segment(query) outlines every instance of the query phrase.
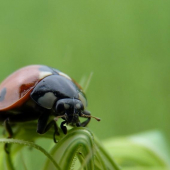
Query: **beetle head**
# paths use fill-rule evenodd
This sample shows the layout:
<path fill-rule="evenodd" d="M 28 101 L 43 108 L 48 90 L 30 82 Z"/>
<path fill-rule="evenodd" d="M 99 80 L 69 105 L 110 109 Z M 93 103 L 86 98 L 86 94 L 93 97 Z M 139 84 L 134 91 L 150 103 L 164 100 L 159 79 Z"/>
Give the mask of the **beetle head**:
<path fill-rule="evenodd" d="M 57 118 L 61 118 L 60 117 L 65 120 L 67 124 L 70 124 L 74 126 L 79 126 L 80 121 L 79 118 L 84 110 L 84 107 L 81 101 L 77 99 L 73 99 L 67 98 L 65 99 L 61 99 L 56 102 L 55 111 Z"/>

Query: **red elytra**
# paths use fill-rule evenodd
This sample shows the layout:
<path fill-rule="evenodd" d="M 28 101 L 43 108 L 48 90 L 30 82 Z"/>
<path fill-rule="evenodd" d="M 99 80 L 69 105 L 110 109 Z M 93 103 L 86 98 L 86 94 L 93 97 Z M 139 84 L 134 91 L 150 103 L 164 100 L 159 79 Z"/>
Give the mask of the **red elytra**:
<path fill-rule="evenodd" d="M 44 75 L 45 76 L 40 78 L 41 71 L 40 69 L 41 67 L 45 67 L 47 66 L 37 65 L 31 65 L 22 68 L 13 73 L 4 80 L 0 85 L 0 98 L 3 97 L 3 98 L 0 102 L 0 111 L 5 111 L 7 110 L 16 108 L 20 106 L 27 101 L 30 96 L 30 94 L 33 89 L 40 80 L 47 76 L 52 74 L 52 72 Z M 2 92 L 5 88 L 5 94 L 2 94 Z"/>

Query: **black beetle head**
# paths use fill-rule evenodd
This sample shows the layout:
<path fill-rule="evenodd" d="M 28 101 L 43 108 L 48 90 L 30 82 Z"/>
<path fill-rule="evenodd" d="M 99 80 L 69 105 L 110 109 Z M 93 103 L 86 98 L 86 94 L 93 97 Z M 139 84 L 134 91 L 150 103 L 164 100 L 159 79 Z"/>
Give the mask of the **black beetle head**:
<path fill-rule="evenodd" d="M 56 102 L 55 111 L 55 113 L 58 118 L 60 117 L 65 120 L 67 124 L 70 124 L 74 126 L 74 125 L 79 126 L 80 121 L 79 120 L 79 115 L 80 117 L 83 111 L 84 111 L 84 107 L 81 101 L 77 99 L 64 98 L 66 99 L 61 99 Z"/>

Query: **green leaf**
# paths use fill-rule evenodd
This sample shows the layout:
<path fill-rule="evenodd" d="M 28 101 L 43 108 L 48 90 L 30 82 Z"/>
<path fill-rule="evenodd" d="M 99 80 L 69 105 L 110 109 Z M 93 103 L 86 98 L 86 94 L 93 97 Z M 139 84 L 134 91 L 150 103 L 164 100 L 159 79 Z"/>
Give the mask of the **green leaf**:
<path fill-rule="evenodd" d="M 64 170 L 75 169 L 79 169 L 91 170 L 95 169 L 106 170 L 108 169 L 119 170 L 118 166 L 115 165 L 117 164 L 112 162 L 114 161 L 110 159 L 106 152 L 99 144 L 94 138 L 91 132 L 86 128 L 75 128 L 71 130 L 70 130 L 68 134 L 60 140 L 56 146 L 52 149 L 50 153 L 57 162 L 61 167 Z M 52 169 L 53 167 L 52 163 L 48 160 L 47 161 L 45 165 L 44 170 L 48 169 Z M 75 162 L 79 161 L 79 163 L 78 164 Z"/>
<path fill-rule="evenodd" d="M 54 157 L 50 157 L 52 156 L 40 146 L 35 144 L 34 143 L 22 140 L 14 139 L 0 139 L 0 143 L 16 144 L 24 145 L 27 146 L 32 147 L 40 151 L 49 158 L 49 159 L 52 163 L 56 169 L 61 170 L 59 166 L 53 158 Z M 10 169 L 14 169 L 13 166 L 13 165 L 10 158 L 11 154 L 11 153 L 7 155 L 5 152 L 5 156 L 7 157 L 6 162 L 7 160 L 7 167 L 10 167 Z"/>
<path fill-rule="evenodd" d="M 19 126 L 15 130 L 15 137 L 20 139 L 0 139 L 0 143 L 9 143 L 11 147 L 10 148 L 10 154 L 8 155 L 6 154 L 2 144 L 1 147 L 0 158 L 2 158 L 0 161 L 0 168 L 4 170 L 12 169 L 11 170 L 16 168 L 28 170 L 34 168 L 40 168 L 45 170 L 52 169 L 60 169 L 65 170 L 74 169 L 79 170 L 83 169 L 88 170 L 109 170 L 107 169 L 119 170 L 120 169 L 115 162 L 107 153 L 103 147 L 97 139 L 88 129 L 83 127 L 73 128 L 69 130 L 67 135 L 63 135 L 60 130 L 61 135 L 56 137 L 59 143 L 54 143 L 52 138 L 53 134 L 53 130 L 50 130 L 45 134 L 43 136 L 39 135 L 35 132 L 34 123 L 31 124 L 27 123 Z M 49 153 L 45 150 L 49 150 L 49 147 L 51 151 Z M 34 141 L 35 142 L 30 142 L 26 140 Z M 6 163 L 4 167 L 4 159 Z M 47 157 L 42 157 L 43 154 Z M 34 147 L 36 149 L 30 149 Z M 40 151 L 42 152 L 37 152 L 36 150 Z M 40 144 L 35 144 L 37 142 Z M 23 139 L 25 140 L 18 140 Z M 30 146 L 28 147 L 24 146 Z"/>
<path fill-rule="evenodd" d="M 135 167 L 137 168 L 142 167 L 147 169 L 152 167 L 157 168 L 162 168 L 169 169 L 170 167 L 170 158 L 168 150 L 168 147 L 164 138 L 164 137 L 161 132 L 157 131 L 150 131 L 152 132 L 148 132 L 136 135 L 126 137 L 116 138 L 112 138 L 105 141 L 104 140 L 104 144 L 106 148 L 113 158 L 123 167 Z"/>

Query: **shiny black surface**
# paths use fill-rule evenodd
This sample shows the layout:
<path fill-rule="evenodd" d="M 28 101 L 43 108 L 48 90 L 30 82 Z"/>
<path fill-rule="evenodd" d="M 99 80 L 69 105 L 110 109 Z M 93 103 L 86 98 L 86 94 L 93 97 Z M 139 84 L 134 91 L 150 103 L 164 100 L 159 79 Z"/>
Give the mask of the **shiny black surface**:
<path fill-rule="evenodd" d="M 30 96 L 36 103 L 38 103 L 38 99 L 46 94 L 46 93 L 51 92 L 57 97 L 57 100 L 65 98 L 72 98 L 79 99 L 79 94 L 80 90 L 79 89 L 72 81 L 67 78 L 63 77 L 65 76 L 56 75 L 52 75 L 47 77 L 46 77 L 38 83 L 34 89 L 33 90 Z"/>

